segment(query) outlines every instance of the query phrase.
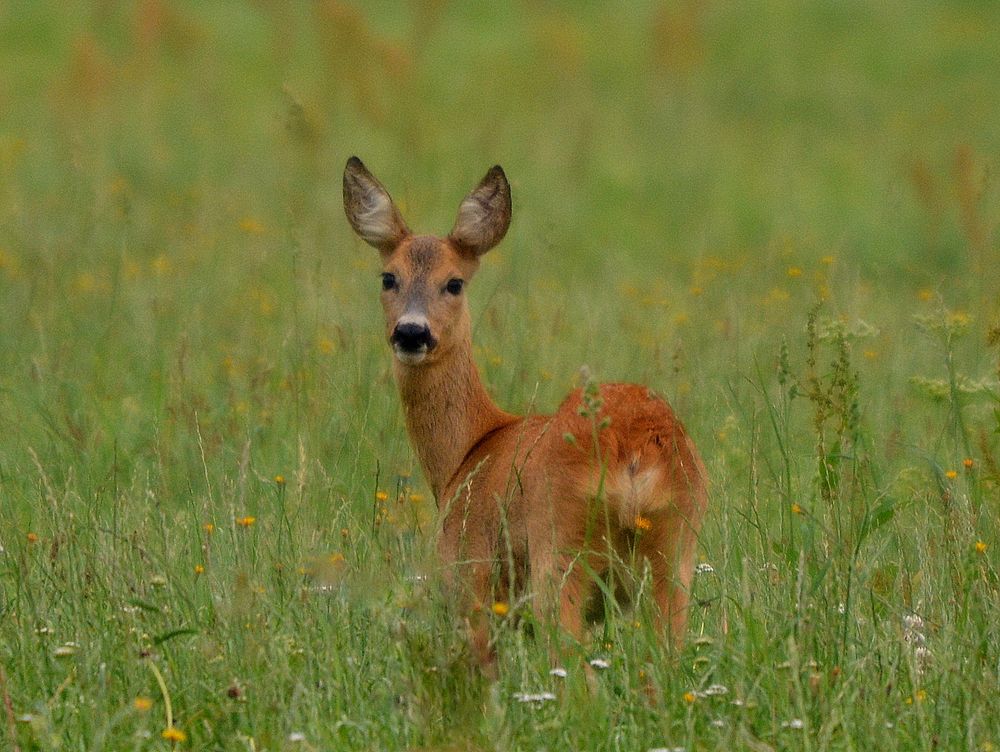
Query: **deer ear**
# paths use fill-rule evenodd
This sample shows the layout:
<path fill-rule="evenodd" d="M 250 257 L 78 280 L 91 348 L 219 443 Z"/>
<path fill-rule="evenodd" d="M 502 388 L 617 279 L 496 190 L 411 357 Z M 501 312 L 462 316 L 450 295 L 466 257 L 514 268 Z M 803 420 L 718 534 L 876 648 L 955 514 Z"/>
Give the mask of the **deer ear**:
<path fill-rule="evenodd" d="M 389 253 L 405 238 L 409 235 L 410 231 L 387 191 L 357 157 L 351 156 L 346 165 L 343 178 L 344 207 L 347 218 L 355 232 L 366 242 L 385 254 Z"/>
<path fill-rule="evenodd" d="M 511 197 L 509 184 L 502 168 L 498 165 L 490 169 L 478 186 L 462 201 L 455 224 L 449 236 L 451 240 L 463 250 L 477 257 L 487 252 L 501 241 L 508 229 L 511 218 Z"/>

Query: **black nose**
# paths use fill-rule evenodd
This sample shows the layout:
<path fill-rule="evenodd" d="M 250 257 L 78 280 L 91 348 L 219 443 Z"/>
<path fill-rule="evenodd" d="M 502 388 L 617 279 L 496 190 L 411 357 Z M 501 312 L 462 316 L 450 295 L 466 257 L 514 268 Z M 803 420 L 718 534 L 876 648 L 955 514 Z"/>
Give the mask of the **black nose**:
<path fill-rule="evenodd" d="M 405 351 L 416 352 L 422 349 L 431 350 L 436 343 L 426 325 L 411 323 L 403 323 L 396 326 L 392 334 L 391 341 L 394 345 Z"/>

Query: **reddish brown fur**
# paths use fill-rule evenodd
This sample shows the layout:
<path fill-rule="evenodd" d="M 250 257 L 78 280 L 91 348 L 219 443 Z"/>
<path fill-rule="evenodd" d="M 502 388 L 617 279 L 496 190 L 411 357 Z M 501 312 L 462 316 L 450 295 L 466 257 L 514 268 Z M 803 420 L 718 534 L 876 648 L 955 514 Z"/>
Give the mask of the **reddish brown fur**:
<path fill-rule="evenodd" d="M 345 178 L 345 205 L 354 228 L 382 253 L 383 267 L 400 281 L 398 289 L 382 292 L 389 338 L 402 315 L 420 308 L 438 342 L 416 365 L 399 356 L 394 363 L 408 431 L 443 518 L 439 550 L 454 597 L 469 621 L 473 648 L 482 666 L 491 668 L 493 659 L 483 609 L 493 598 L 508 599 L 510 585 L 529 594 L 536 615 L 554 618 L 576 641 L 584 638 L 585 610 L 597 587 L 592 577 L 621 561 L 650 569 L 653 595 L 662 618 L 659 627 L 678 642 L 684 635 L 697 536 L 707 503 L 705 470 L 695 448 L 668 404 L 643 386 L 606 383 L 587 399 L 582 389 L 574 390 L 553 415 L 520 417 L 499 410 L 484 389 L 472 357 L 469 311 L 465 298 L 438 293 L 449 278 L 470 279 L 478 266 L 478 258 L 503 237 L 510 216 L 509 189 L 502 171 L 495 167 L 464 203 L 475 200 L 476 222 L 464 224 L 462 211 L 450 238 L 412 237 L 385 193 L 384 216 L 371 220 L 351 215 L 357 189 L 385 191 L 359 161 L 351 160 Z M 403 237 L 379 237 L 380 227 Z"/>

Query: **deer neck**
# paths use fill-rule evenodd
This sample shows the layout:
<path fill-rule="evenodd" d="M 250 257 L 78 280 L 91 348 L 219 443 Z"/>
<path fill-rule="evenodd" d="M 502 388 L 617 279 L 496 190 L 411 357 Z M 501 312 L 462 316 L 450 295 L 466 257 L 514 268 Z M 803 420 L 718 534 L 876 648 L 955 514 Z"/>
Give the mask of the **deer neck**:
<path fill-rule="evenodd" d="M 409 435 L 426 477 L 439 503 L 444 503 L 442 495 L 472 448 L 486 435 L 497 428 L 515 421 L 516 417 L 499 409 L 493 402 L 482 383 L 471 352 L 471 340 L 458 344 L 441 359 L 425 365 L 409 366 L 395 361 L 395 372 Z"/>

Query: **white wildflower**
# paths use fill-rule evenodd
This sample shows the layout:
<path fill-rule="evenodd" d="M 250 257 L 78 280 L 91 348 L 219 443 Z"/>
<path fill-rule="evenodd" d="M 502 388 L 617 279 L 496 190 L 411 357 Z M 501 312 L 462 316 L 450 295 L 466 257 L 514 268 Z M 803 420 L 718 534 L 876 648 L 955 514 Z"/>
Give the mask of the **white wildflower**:
<path fill-rule="evenodd" d="M 729 690 L 726 686 L 719 684 L 711 684 L 704 692 L 704 696 L 719 696 L 727 694 Z"/>
<path fill-rule="evenodd" d="M 781 723 L 781 727 L 790 729 L 799 730 L 803 729 L 805 725 L 803 720 L 796 718 L 794 718 L 788 721 L 784 721 Z"/>
<path fill-rule="evenodd" d="M 555 667 L 550 670 L 549 673 L 551 676 L 559 678 L 566 678 L 568 674 L 567 669 L 560 667 Z"/>
<path fill-rule="evenodd" d="M 594 668 L 601 670 L 607 669 L 611 666 L 608 661 L 600 658 L 594 658 L 589 661 L 589 665 Z"/>
<path fill-rule="evenodd" d="M 540 704 L 544 702 L 553 701 L 556 699 L 556 694 L 549 692 L 541 692 L 539 693 L 514 693 L 513 698 L 521 703 L 525 703 Z"/>
<path fill-rule="evenodd" d="M 918 673 L 922 673 L 932 656 L 930 649 L 926 646 L 925 622 L 918 614 L 914 613 L 903 614 L 902 620 L 903 624 L 903 640 L 912 647 Z"/>
<path fill-rule="evenodd" d="M 915 613 L 909 613 L 904 615 L 902 619 L 904 628 L 904 633 L 914 633 L 922 635 L 924 628 L 924 622 L 921 616 Z"/>
<path fill-rule="evenodd" d="M 306 738 L 304 733 L 297 731 L 290 733 L 287 738 L 288 742 L 297 743 L 305 742 Z"/>
<path fill-rule="evenodd" d="M 706 562 L 698 564 L 695 568 L 695 572 L 698 574 L 707 574 L 714 573 L 714 567 Z"/>

